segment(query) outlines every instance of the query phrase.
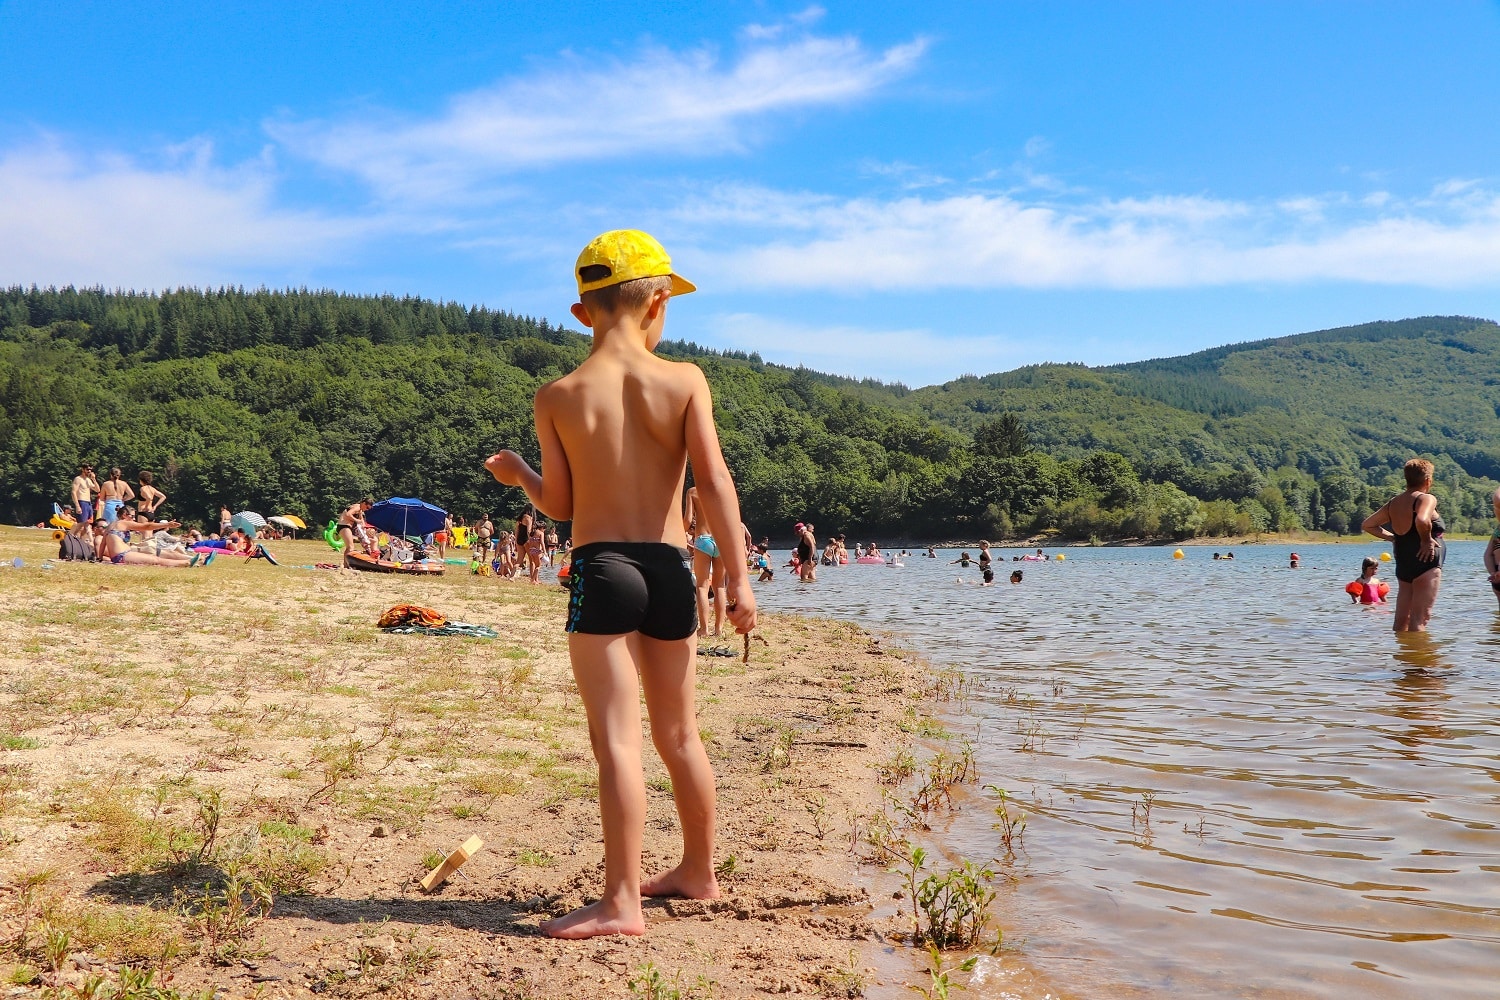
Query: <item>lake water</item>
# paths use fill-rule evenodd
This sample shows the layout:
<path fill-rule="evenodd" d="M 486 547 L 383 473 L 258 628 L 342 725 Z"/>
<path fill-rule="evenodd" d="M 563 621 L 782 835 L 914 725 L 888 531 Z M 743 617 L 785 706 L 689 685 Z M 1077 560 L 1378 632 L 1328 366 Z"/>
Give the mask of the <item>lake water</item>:
<path fill-rule="evenodd" d="M 1431 633 L 1398 639 L 1390 630 L 1390 608 L 1352 606 L 1342 588 L 1381 547 L 1372 545 L 1301 545 L 1302 569 L 1287 569 L 1289 546 L 1237 547 L 1234 561 L 1213 561 L 1209 548 L 1191 547 L 1175 562 L 1169 548 L 1065 549 L 1065 562 L 1011 564 L 1019 550 L 998 550 L 996 587 L 979 588 L 978 571 L 912 555 L 904 567 L 821 567 L 817 584 L 799 585 L 784 571 L 758 591 L 762 607 L 841 617 L 896 634 L 936 664 L 961 667 L 975 678 L 975 693 L 957 722 L 975 737 L 982 782 L 1002 787 L 1028 816 L 1023 847 L 1008 864 L 997 910 L 1009 950 L 965 996 L 1031 996 L 1039 988 L 1066 997 L 1500 997 L 1500 749 L 1495 673 L 1500 666 L 1500 615 L 1481 567 L 1482 543 L 1452 543 Z M 945 852 L 980 859 L 1002 856 L 990 792 L 976 791 L 961 810 L 934 825 Z M 1013 567 L 1025 570 L 1023 584 L 1004 583 Z"/>

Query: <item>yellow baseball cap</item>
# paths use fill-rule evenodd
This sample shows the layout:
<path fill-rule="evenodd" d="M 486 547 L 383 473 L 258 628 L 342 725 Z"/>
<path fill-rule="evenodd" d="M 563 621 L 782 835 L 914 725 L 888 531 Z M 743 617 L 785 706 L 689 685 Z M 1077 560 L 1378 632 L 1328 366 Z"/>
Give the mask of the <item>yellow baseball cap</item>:
<path fill-rule="evenodd" d="M 696 291 L 696 286 L 672 271 L 671 259 L 661 244 L 647 233 L 628 229 L 609 231 L 594 238 L 578 256 L 575 268 L 579 294 L 636 279 L 647 277 L 671 276 L 671 294 L 681 295 Z"/>

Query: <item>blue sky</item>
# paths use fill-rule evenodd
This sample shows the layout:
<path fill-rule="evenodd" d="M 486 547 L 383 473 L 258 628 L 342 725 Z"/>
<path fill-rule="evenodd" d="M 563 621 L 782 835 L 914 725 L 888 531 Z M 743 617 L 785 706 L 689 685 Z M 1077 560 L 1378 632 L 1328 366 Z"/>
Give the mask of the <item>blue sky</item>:
<path fill-rule="evenodd" d="M 225 283 L 321 286 L 483 303 L 562 322 L 574 297 L 570 268 L 579 247 L 601 229 L 631 226 L 652 230 L 702 291 L 672 305 L 668 334 L 713 346 L 757 350 L 771 360 L 918 385 L 1045 360 L 1111 363 L 1363 321 L 1437 313 L 1500 316 L 1500 4 L 973 3 L 675 4 L 176 5 L 62 5 L 0 1 L 0 282 L 157 288 Z"/>

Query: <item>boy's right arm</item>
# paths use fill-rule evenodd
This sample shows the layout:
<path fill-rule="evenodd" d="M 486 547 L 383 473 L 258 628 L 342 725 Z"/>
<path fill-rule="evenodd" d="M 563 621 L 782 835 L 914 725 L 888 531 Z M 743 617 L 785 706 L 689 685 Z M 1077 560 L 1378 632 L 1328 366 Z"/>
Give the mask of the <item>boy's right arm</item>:
<path fill-rule="evenodd" d="M 507 450 L 497 453 L 485 462 L 485 467 L 503 485 L 522 487 L 533 505 L 549 518 L 559 521 L 572 520 L 573 504 L 571 469 L 554 423 L 548 387 L 544 386 L 536 395 L 534 410 L 537 437 L 540 448 L 543 474 L 538 474 L 515 452 Z"/>

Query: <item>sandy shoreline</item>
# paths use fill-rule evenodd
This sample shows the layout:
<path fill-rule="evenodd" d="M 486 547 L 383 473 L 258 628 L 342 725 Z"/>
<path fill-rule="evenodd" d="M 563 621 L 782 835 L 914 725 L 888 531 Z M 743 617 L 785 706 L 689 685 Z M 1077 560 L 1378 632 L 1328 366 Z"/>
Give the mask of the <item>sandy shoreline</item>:
<path fill-rule="evenodd" d="M 645 938 L 556 943 L 536 932 L 538 921 L 584 902 L 599 885 L 601 849 L 586 728 L 567 666 L 560 590 L 472 577 L 461 569 L 434 581 L 235 563 L 185 571 L 39 563 L 56 548 L 42 531 L 0 528 L 0 558 L 22 555 L 28 566 L 0 571 L 0 740 L 0 971 L 7 980 L 34 969 L 33 987 L 80 984 L 92 973 L 116 983 L 121 963 L 153 968 L 186 996 L 213 984 L 227 996 L 393 995 L 582 998 L 629 996 L 656 975 L 688 997 L 786 993 L 848 997 L 895 988 L 871 968 L 881 928 L 852 844 L 854 827 L 881 802 L 876 767 L 910 744 L 931 679 L 925 667 L 848 624 L 771 616 L 746 665 L 737 657 L 700 656 L 699 716 L 719 782 L 723 901 L 649 903 Z M 453 618 L 497 627 L 498 640 L 385 635 L 373 628 L 380 611 L 403 600 L 435 606 Z M 648 751 L 647 871 L 671 862 L 679 839 L 665 772 Z M 431 861 L 475 833 L 488 842 L 457 878 L 429 896 L 415 885 Z M 228 912 L 220 886 L 226 871 L 272 893 L 270 914 Z M 306 541 L 277 547 L 284 565 L 328 559 L 326 545 Z"/>

